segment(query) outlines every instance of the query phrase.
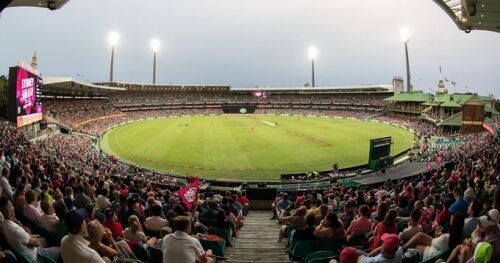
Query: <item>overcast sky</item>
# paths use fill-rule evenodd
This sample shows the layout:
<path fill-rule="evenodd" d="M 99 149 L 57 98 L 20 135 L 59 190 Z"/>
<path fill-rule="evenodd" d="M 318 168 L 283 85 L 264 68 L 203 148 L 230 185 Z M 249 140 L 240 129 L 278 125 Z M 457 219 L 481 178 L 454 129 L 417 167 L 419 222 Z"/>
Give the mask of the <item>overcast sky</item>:
<path fill-rule="evenodd" d="M 15 65 L 19 58 L 29 62 L 34 51 L 39 55 L 39 68 L 44 76 L 82 76 L 86 80 L 94 82 L 107 81 L 109 77 L 110 48 L 107 35 L 114 30 L 121 33 L 115 56 L 115 81 L 124 82 L 151 83 L 152 79 L 152 62 L 151 39 L 155 37 L 161 40 L 158 62 L 157 83 L 192 84 L 228 84 L 236 87 L 265 86 L 301 86 L 310 80 L 310 62 L 307 55 L 307 47 L 316 45 L 319 52 L 316 64 L 316 86 L 335 85 L 390 84 L 394 75 L 405 76 L 404 50 L 399 35 L 400 28 L 405 25 L 411 32 L 409 47 L 412 79 L 415 89 L 435 90 L 437 80 L 441 78 L 439 66 L 443 68 L 443 75 L 457 83 L 455 91 L 465 93 L 465 86 L 484 95 L 491 93 L 500 98 L 500 33 L 477 31 L 467 34 L 459 30 L 448 16 L 432 0 L 365 0 L 349 1 L 327 0 L 145 0 L 71 0 L 62 9 L 54 12 L 38 8 L 6 8 L 0 19 L 0 74 L 7 74 L 9 66 Z M 450 82 L 449 91 L 455 90 Z"/>

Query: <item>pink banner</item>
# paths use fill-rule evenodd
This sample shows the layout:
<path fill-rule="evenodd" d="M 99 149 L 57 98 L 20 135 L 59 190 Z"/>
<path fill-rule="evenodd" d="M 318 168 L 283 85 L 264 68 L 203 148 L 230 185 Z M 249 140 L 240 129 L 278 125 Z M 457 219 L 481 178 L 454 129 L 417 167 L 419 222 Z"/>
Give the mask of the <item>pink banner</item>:
<path fill-rule="evenodd" d="M 198 197 L 199 184 L 199 180 L 197 179 L 198 180 L 194 180 L 189 184 L 185 187 L 181 188 L 178 192 L 178 194 L 181 199 L 188 209 L 188 210 L 192 210 L 193 204 L 197 201 Z"/>

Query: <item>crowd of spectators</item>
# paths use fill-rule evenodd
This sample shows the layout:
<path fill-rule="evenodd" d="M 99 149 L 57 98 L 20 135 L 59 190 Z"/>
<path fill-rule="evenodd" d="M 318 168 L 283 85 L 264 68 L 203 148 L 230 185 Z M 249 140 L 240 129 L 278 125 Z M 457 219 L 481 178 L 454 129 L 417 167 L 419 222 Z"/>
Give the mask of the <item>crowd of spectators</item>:
<path fill-rule="evenodd" d="M 448 149 L 441 149 L 441 154 L 453 164 L 447 168 L 437 167 L 412 179 L 390 180 L 377 188 L 364 186 L 356 188 L 337 187 L 333 185 L 330 189 L 323 191 L 280 193 L 272 203 L 273 218 L 283 225 L 278 235 L 278 243 L 286 238 L 292 249 L 300 241 L 334 239 L 348 247 L 337 252 L 341 263 L 367 262 L 434 262 L 438 260 L 449 262 L 498 262 L 500 255 L 500 141 L 487 132 L 466 136 L 466 144 Z"/>
<path fill-rule="evenodd" d="M 149 250 L 154 250 L 163 255 L 163 262 L 210 262 L 212 255 L 210 250 L 205 251 L 198 240 L 205 238 L 202 234 L 194 238 L 189 234 L 200 233 L 210 227 L 221 228 L 236 236 L 242 226 L 242 217 L 248 210 L 249 201 L 243 194 L 210 192 L 200 193 L 190 210 L 178 195 L 178 187 L 166 185 L 154 180 L 158 177 L 146 177 L 144 173 L 116 165 L 113 161 L 100 158 L 98 153 L 91 150 L 91 137 L 79 135 L 58 135 L 35 143 L 29 142 L 23 132 L 10 124 L 1 122 L 0 130 L 0 262 L 14 262 L 24 257 L 30 262 L 45 262 L 58 259 L 67 262 L 132 262 L 136 260 L 153 263 Z M 178 249 L 182 247 L 191 247 L 196 249 Z"/>

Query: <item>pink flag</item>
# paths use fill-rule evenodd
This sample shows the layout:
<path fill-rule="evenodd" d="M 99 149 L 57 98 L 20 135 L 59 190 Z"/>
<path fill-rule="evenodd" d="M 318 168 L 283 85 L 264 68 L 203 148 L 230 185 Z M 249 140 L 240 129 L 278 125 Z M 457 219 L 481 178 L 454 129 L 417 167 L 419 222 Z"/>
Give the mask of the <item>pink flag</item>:
<path fill-rule="evenodd" d="M 199 180 L 193 180 L 192 182 L 185 187 L 181 188 L 178 192 L 178 194 L 181 199 L 189 210 L 191 210 L 193 206 L 193 205 L 197 200 L 198 198 Z"/>

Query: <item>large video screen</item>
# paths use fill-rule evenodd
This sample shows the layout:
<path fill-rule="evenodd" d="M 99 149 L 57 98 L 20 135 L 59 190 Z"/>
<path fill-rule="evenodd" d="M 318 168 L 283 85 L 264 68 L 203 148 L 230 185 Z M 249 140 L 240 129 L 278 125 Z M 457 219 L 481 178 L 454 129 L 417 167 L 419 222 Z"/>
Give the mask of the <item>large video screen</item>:
<path fill-rule="evenodd" d="M 9 76 L 10 84 L 9 84 L 12 96 L 9 102 L 10 107 L 16 107 L 10 111 L 11 119 L 16 122 L 18 127 L 24 126 L 33 123 L 42 119 L 42 108 L 41 95 L 43 82 L 38 71 L 25 64 L 20 61 L 19 66 L 10 68 Z"/>

